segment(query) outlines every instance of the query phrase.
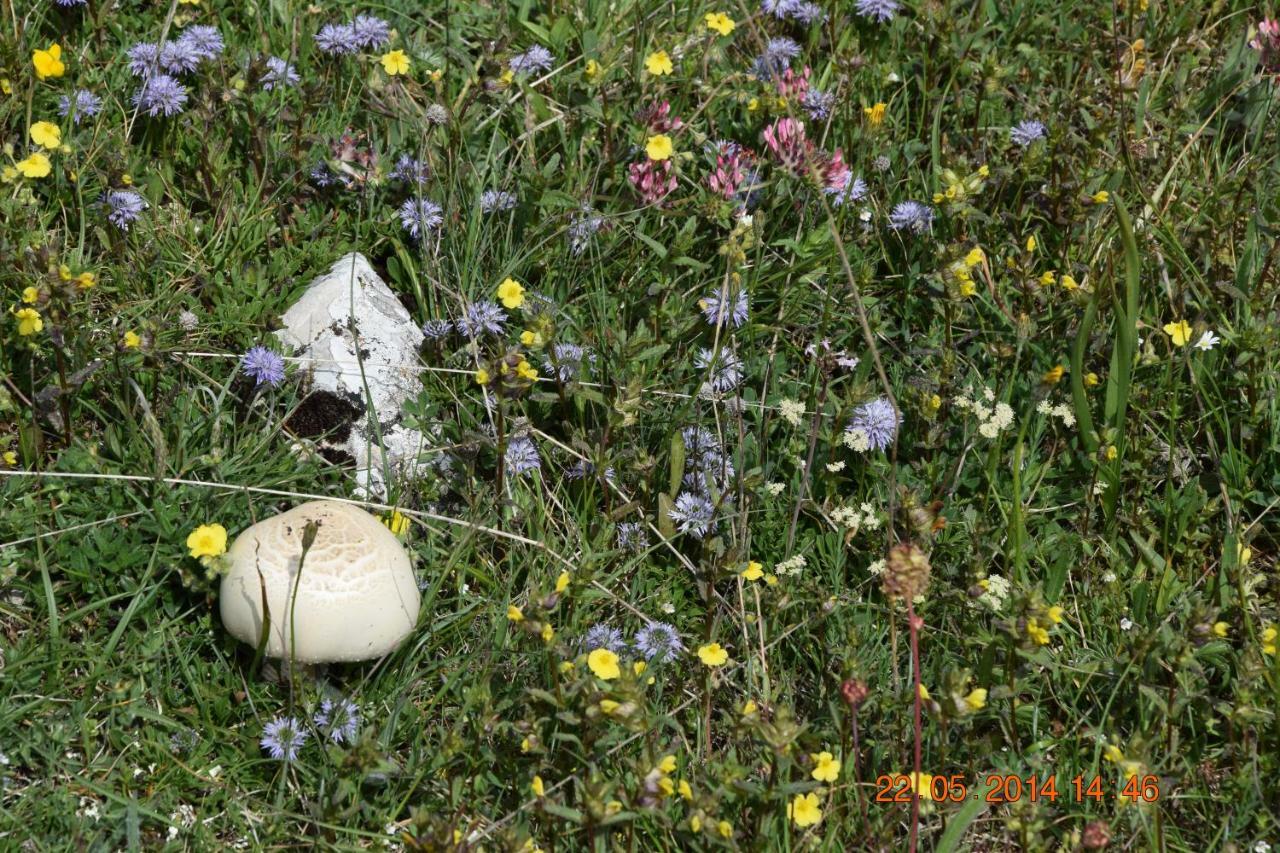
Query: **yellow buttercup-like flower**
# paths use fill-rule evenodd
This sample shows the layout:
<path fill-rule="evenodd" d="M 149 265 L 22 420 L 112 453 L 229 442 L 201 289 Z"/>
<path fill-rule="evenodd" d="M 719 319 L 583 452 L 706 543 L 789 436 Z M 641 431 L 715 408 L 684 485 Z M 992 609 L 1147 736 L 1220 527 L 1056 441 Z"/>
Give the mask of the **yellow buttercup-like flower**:
<path fill-rule="evenodd" d="M 649 137 L 646 143 L 646 153 L 650 160 L 661 161 L 669 159 L 675 151 L 670 137 L 665 134 L 660 134 Z"/>
<path fill-rule="evenodd" d="M 540 775 L 535 775 L 530 786 L 531 790 L 536 797 L 543 797 L 545 794 L 545 785 Z"/>
<path fill-rule="evenodd" d="M 747 567 L 741 572 L 741 576 L 748 581 L 754 581 L 763 577 L 763 571 L 762 566 L 759 562 L 753 561 L 749 561 Z"/>
<path fill-rule="evenodd" d="M 134 330 L 129 330 L 124 333 L 122 340 L 122 346 L 126 349 L 138 349 L 141 345 L 141 338 Z"/>
<path fill-rule="evenodd" d="M 587 662 L 590 669 L 595 676 L 603 680 L 612 680 L 620 677 L 619 659 L 617 654 L 608 649 L 599 648 L 592 651 L 588 656 Z"/>
<path fill-rule="evenodd" d="M 698 655 L 701 662 L 705 665 L 713 668 L 722 666 L 728 662 L 729 658 L 728 652 L 718 643 L 713 642 L 702 646 L 698 650 Z"/>
<path fill-rule="evenodd" d="M 41 80 L 52 77 L 61 77 L 65 72 L 65 66 L 61 59 L 62 50 L 58 44 L 54 43 L 45 50 L 35 50 L 32 55 L 32 61 L 37 77 Z"/>
<path fill-rule="evenodd" d="M 656 76 L 663 76 L 671 74 L 674 70 L 672 61 L 665 51 L 659 50 L 648 55 L 645 60 L 645 67 L 649 74 Z"/>
<path fill-rule="evenodd" d="M 975 688 L 966 695 L 963 700 L 965 707 L 971 712 L 975 712 L 985 707 L 987 701 L 988 691 L 984 688 Z"/>
<path fill-rule="evenodd" d="M 410 66 L 410 61 L 403 50 L 398 49 L 387 52 L 380 57 L 380 62 L 385 72 L 390 76 L 404 75 L 408 73 Z"/>
<path fill-rule="evenodd" d="M 23 337 L 35 335 L 43 329 L 43 320 L 40 314 L 33 308 L 22 308 L 12 312 L 18 324 L 18 334 Z"/>
<path fill-rule="evenodd" d="M 864 108 L 864 114 L 869 124 L 874 127 L 881 125 L 883 123 L 887 107 L 884 102 L 878 102 L 870 107 Z"/>
<path fill-rule="evenodd" d="M 46 149 L 52 150 L 58 148 L 61 144 L 61 131 L 58 125 L 45 121 L 38 121 L 31 126 L 29 133 L 32 142 Z"/>
<path fill-rule="evenodd" d="M 1192 327 L 1184 320 L 1179 320 L 1181 321 L 1168 323 L 1163 327 L 1163 331 L 1168 335 L 1175 346 L 1182 347 L 1186 345 L 1189 341 L 1192 333 Z"/>
<path fill-rule="evenodd" d="M 16 164 L 17 171 L 26 178 L 42 178 L 48 176 L 51 172 L 51 163 L 47 156 L 42 153 L 36 152 Z"/>
<path fill-rule="evenodd" d="M 809 754 L 814 766 L 811 775 L 814 780 L 831 783 L 837 780 L 840 770 L 840 763 L 830 752 L 825 751 L 815 754 Z"/>
<path fill-rule="evenodd" d="M 562 571 L 556 580 L 555 591 L 557 594 L 562 593 L 569 586 L 571 579 L 571 574 L 567 571 Z"/>
<path fill-rule="evenodd" d="M 39 291 L 34 287 L 25 287 L 22 293 L 22 301 L 27 304 L 33 304 L 39 299 Z"/>
<path fill-rule="evenodd" d="M 727 36 L 735 29 L 736 25 L 734 21 L 726 13 L 707 13 L 704 18 L 707 28 L 717 33 L 722 36 Z"/>
<path fill-rule="evenodd" d="M 505 307 L 509 309 L 517 309 L 523 304 L 524 298 L 524 287 L 512 278 L 508 277 L 497 287 L 497 296 Z"/>
<path fill-rule="evenodd" d="M 797 794 L 787 808 L 788 817 L 793 821 L 796 826 L 802 828 L 818 824 L 822 819 L 822 812 L 817 794 L 813 793 Z"/>
<path fill-rule="evenodd" d="M 525 617 L 520 607 L 513 605 L 509 605 L 506 614 L 509 621 L 516 623 L 523 621 Z"/>
<path fill-rule="evenodd" d="M 214 523 L 197 526 L 187 537 L 186 544 L 191 556 L 195 558 L 214 557 L 220 556 L 226 551 L 227 537 L 227 530 L 220 524 Z"/>

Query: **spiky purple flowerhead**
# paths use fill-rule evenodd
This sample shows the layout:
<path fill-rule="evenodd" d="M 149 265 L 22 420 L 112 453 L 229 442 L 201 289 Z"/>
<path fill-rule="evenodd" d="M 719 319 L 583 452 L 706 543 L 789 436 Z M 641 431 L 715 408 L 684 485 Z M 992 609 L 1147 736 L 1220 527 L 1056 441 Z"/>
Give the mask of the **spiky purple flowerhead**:
<path fill-rule="evenodd" d="M 87 0 L 54 0 L 55 4 L 65 9 L 69 9 L 78 6 L 82 6 L 87 4 Z"/>
<path fill-rule="evenodd" d="M 430 175 L 430 167 L 408 153 L 400 155 L 389 175 L 390 179 L 421 186 L 428 182 Z"/>
<path fill-rule="evenodd" d="M 1025 120 L 1010 129 L 1010 138 L 1012 143 L 1024 149 L 1037 140 L 1044 138 L 1046 134 L 1046 127 L 1042 122 L 1035 120 Z"/>
<path fill-rule="evenodd" d="M 900 3 L 895 0 L 856 0 L 855 10 L 860 16 L 884 23 L 892 20 L 900 8 Z"/>
<path fill-rule="evenodd" d="M 358 44 L 367 49 L 375 49 L 386 45 L 390 39 L 390 27 L 387 21 L 372 15 L 362 14 L 355 17 L 350 26 Z"/>
<path fill-rule="evenodd" d="M 504 332 L 506 319 L 506 315 L 498 305 L 491 301 L 483 300 L 467 306 L 462 316 L 455 320 L 454 324 L 461 335 L 468 338 L 479 337 L 485 334 L 500 335 Z"/>
<path fill-rule="evenodd" d="M 159 67 L 169 74 L 179 75 L 194 72 L 204 57 L 190 42 L 180 38 L 174 41 L 166 41 L 160 46 Z"/>
<path fill-rule="evenodd" d="M 334 743 L 354 743 L 359 728 L 360 718 L 358 704 L 345 697 L 335 700 L 328 698 L 323 699 L 313 716 L 316 726 L 327 734 Z"/>
<path fill-rule="evenodd" d="M 251 348 L 241 358 L 241 368 L 246 375 L 255 380 L 255 387 L 265 384 L 275 388 L 283 381 L 285 374 L 285 366 L 282 356 L 265 347 L 259 345 Z"/>
<path fill-rule="evenodd" d="M 888 398 L 880 397 L 862 404 L 854 412 L 849 423 L 846 427 L 846 432 L 860 431 L 866 438 L 869 450 L 883 450 L 893 442 L 902 419 Z"/>
<path fill-rule="evenodd" d="M 766 82 L 781 75 L 790 65 L 791 60 L 800 54 L 801 48 L 798 43 L 788 37 L 777 37 L 769 39 L 762 54 L 754 61 L 752 70 L 755 77 L 759 80 Z"/>
<path fill-rule="evenodd" d="M 427 320 L 422 327 L 423 336 L 429 340 L 437 341 L 446 337 L 451 333 L 453 326 L 452 322 L 448 320 Z"/>
<path fill-rule="evenodd" d="M 710 487 L 722 493 L 728 489 L 735 475 L 735 471 L 730 457 L 718 451 L 713 451 L 686 459 L 686 472 L 683 478 L 685 488 L 705 494 Z"/>
<path fill-rule="evenodd" d="M 509 192 L 489 189 L 483 192 L 481 198 L 481 211 L 486 214 L 509 210 L 515 207 L 517 203 L 517 199 L 515 195 Z"/>
<path fill-rule="evenodd" d="M 309 733 L 303 729 L 297 719 L 290 717 L 277 717 L 265 725 L 260 741 L 261 746 L 273 759 L 291 761 L 296 758 L 302 746 L 309 737 Z"/>
<path fill-rule="evenodd" d="M 847 203 L 858 201 L 865 197 L 868 187 L 863 178 L 857 177 L 847 182 L 843 188 L 827 187 L 823 189 L 833 207 L 840 207 Z"/>
<path fill-rule="evenodd" d="M 334 56 L 350 55 L 358 52 L 361 45 L 359 37 L 351 24 L 325 24 L 314 36 L 315 43 L 321 52 Z"/>
<path fill-rule="evenodd" d="M 581 638 L 581 645 L 585 652 L 603 648 L 620 654 L 627 650 L 627 644 L 621 631 L 615 628 L 606 622 L 594 624 Z"/>
<path fill-rule="evenodd" d="M 734 390 L 743 380 L 743 363 L 733 350 L 723 346 L 718 353 L 708 348 L 700 349 L 694 360 L 695 368 L 708 373 L 705 386 L 715 393 L 724 394 Z"/>
<path fill-rule="evenodd" d="M 548 70 L 552 67 L 555 59 L 548 49 L 540 45 L 534 45 L 523 53 L 515 55 L 509 61 L 508 66 L 512 73 L 526 75 Z"/>
<path fill-rule="evenodd" d="M 130 73 L 137 77 L 145 77 L 149 76 L 160 68 L 159 61 L 160 52 L 156 43 L 146 42 L 137 42 L 126 51 L 127 63 Z"/>
<path fill-rule="evenodd" d="M 568 232 L 571 254 L 580 255 L 590 243 L 591 239 L 605 224 L 605 218 L 597 213 L 590 207 L 584 205 L 579 213 L 569 225 Z"/>
<path fill-rule="evenodd" d="M 579 345 L 566 342 L 554 344 L 549 350 L 544 358 L 544 370 L 558 378 L 561 383 L 568 383 L 577 379 L 584 364 L 594 361 L 594 355 Z"/>
<path fill-rule="evenodd" d="M 263 73 L 261 80 L 263 90 L 270 91 L 279 86 L 294 86 L 299 82 L 300 78 L 295 68 L 285 60 L 276 56 L 271 56 L 266 59 L 267 70 Z"/>
<path fill-rule="evenodd" d="M 436 230 L 442 223 L 442 208 L 430 200 L 423 198 L 407 199 L 399 209 L 399 216 L 403 227 L 414 240 L 418 239 L 427 232 Z"/>
<path fill-rule="evenodd" d="M 680 493 L 673 506 L 668 512 L 669 517 L 679 526 L 680 533 L 688 533 L 698 539 L 702 539 L 706 534 L 715 530 L 717 526 L 715 519 L 715 508 L 709 498 L 702 494 L 688 491 Z"/>
<path fill-rule="evenodd" d="M 507 475 L 513 477 L 520 476 L 530 471 L 541 469 L 540 461 L 535 444 L 526 436 L 521 436 L 511 440 L 507 445 L 504 458 Z"/>
<path fill-rule="evenodd" d="M 224 49 L 224 43 L 223 38 L 216 27 L 205 25 L 193 25 L 185 30 L 177 41 L 202 59 L 214 59 L 221 55 Z"/>
<path fill-rule="evenodd" d="M 681 434 L 687 460 L 692 459 L 710 453 L 720 453 L 721 445 L 715 434 L 703 427 L 692 425 L 681 428 Z"/>
<path fill-rule="evenodd" d="M 186 88 L 172 76 L 160 74 L 144 80 L 133 96 L 132 101 L 136 107 L 151 116 L 171 116 L 181 113 L 185 107 L 188 97 Z"/>
<path fill-rule="evenodd" d="M 930 231 L 935 212 L 930 206 L 913 200 L 898 203 L 889 214 L 890 228 L 901 231 L 906 230 L 918 235 Z"/>
<path fill-rule="evenodd" d="M 638 631 L 635 637 L 635 647 L 647 660 L 651 661 L 657 658 L 664 662 L 674 660 L 685 648 L 675 627 L 667 623 L 658 621 L 650 621 Z"/>
<path fill-rule="evenodd" d="M 642 551 L 649 546 L 648 532 L 644 525 L 638 522 L 625 522 L 618 525 L 616 532 L 616 540 L 618 548 L 634 551 Z"/>
<path fill-rule="evenodd" d="M 746 323 L 749 313 L 748 295 L 744 287 L 740 287 L 734 292 L 726 294 L 724 288 L 718 287 L 709 294 L 703 297 L 698 303 L 708 324 L 712 326 L 731 325 L 736 328 L 740 328 Z"/>
<path fill-rule="evenodd" d="M 132 190 L 114 190 L 106 193 L 104 199 L 105 203 L 110 209 L 108 220 L 114 225 L 122 230 L 127 231 L 131 223 L 137 220 L 143 211 L 149 207 L 148 203 L 140 193 Z"/>
<path fill-rule="evenodd" d="M 75 91 L 72 96 L 64 95 L 60 97 L 58 110 L 59 116 L 66 117 L 72 113 L 74 124 L 78 125 L 85 116 L 91 117 L 96 115 L 101 111 L 102 103 L 101 99 L 87 90 L 81 89 Z"/>
<path fill-rule="evenodd" d="M 810 119 L 816 121 L 823 121 L 829 118 L 835 103 L 835 95 L 818 89 L 810 89 L 803 97 L 801 102 Z"/>

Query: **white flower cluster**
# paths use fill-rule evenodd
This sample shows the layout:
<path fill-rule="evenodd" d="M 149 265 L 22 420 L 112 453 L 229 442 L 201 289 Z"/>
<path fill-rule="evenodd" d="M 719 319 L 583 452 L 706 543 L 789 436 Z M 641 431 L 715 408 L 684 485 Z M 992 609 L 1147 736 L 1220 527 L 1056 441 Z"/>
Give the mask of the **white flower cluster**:
<path fill-rule="evenodd" d="M 802 555 L 797 554 L 782 562 L 778 563 L 775 567 L 776 574 L 783 576 L 791 576 L 799 574 L 807 565 L 806 558 Z"/>
<path fill-rule="evenodd" d="M 869 437 L 865 431 L 856 428 L 847 430 L 843 433 L 840 440 L 842 444 L 858 453 L 864 453 L 868 451 L 870 447 Z"/>
<path fill-rule="evenodd" d="M 991 575 L 977 582 L 979 586 L 983 588 L 983 593 L 977 598 L 977 602 L 981 605 L 996 613 L 1002 611 L 1011 591 L 1011 585 L 1008 579 L 1000 575 Z"/>
<path fill-rule="evenodd" d="M 972 412 L 980 420 L 979 433 L 990 440 L 997 437 L 999 433 L 1010 428 L 1014 420 L 1014 412 L 1008 404 L 1003 402 L 995 402 L 995 393 L 991 388 L 983 387 L 981 396 L 974 394 L 971 388 L 966 388 L 965 395 L 956 398 L 955 403 L 958 408 Z"/>
<path fill-rule="evenodd" d="M 1076 424 L 1076 419 L 1072 409 L 1066 402 L 1055 404 L 1051 399 L 1047 398 L 1038 403 L 1037 412 L 1047 417 L 1055 417 L 1061 420 L 1066 427 L 1072 427 Z"/>
<path fill-rule="evenodd" d="M 794 427 L 797 427 L 801 425 L 802 418 L 805 413 L 805 408 L 803 403 L 789 399 L 784 399 L 779 402 L 778 410 L 782 419 Z"/>
<path fill-rule="evenodd" d="M 875 561 L 868 566 L 868 570 L 871 575 L 876 576 L 883 575 L 887 567 L 887 561 L 884 559 L 880 559 Z"/>
<path fill-rule="evenodd" d="M 874 508 L 870 503 L 864 502 L 857 508 L 848 505 L 839 507 L 832 511 L 831 518 L 838 526 L 857 532 L 863 530 L 877 530 L 881 525 L 881 521 Z"/>

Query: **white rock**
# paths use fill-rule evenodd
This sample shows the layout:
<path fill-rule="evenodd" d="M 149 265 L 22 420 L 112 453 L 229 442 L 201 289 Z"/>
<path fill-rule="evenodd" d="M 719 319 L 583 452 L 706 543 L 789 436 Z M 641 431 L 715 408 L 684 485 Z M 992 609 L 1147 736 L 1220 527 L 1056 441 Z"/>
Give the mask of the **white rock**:
<path fill-rule="evenodd" d="M 339 446 L 357 460 L 358 494 L 385 497 L 387 482 L 401 475 L 413 476 L 425 439 L 419 431 L 402 426 L 402 405 L 420 390 L 418 353 L 424 337 L 418 325 L 361 253 L 351 253 L 338 260 L 329 271 L 315 279 L 282 318 L 284 326 L 276 335 L 298 357 L 305 358 L 312 377 L 312 389 L 330 391 L 364 409 L 364 415 L 356 419 L 347 442 Z"/>

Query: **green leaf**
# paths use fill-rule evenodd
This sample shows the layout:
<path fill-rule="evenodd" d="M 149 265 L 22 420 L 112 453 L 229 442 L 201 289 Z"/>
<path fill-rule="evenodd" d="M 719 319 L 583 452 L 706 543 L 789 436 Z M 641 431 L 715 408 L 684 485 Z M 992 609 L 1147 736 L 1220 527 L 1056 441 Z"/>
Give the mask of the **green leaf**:
<path fill-rule="evenodd" d="M 967 801 L 952 818 L 948 823 L 946 829 L 942 834 L 935 849 L 935 853 L 951 853 L 960 849 L 965 834 L 970 825 L 985 811 L 988 805 L 984 797 L 974 796 Z"/>

